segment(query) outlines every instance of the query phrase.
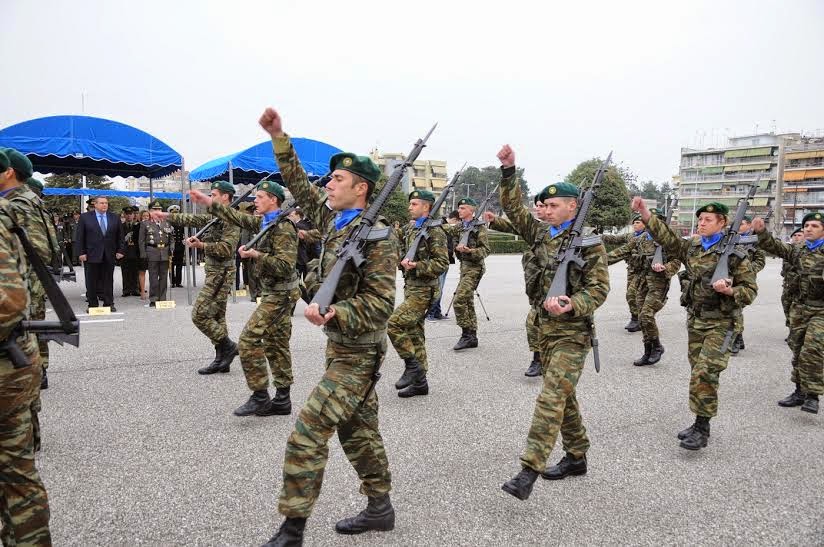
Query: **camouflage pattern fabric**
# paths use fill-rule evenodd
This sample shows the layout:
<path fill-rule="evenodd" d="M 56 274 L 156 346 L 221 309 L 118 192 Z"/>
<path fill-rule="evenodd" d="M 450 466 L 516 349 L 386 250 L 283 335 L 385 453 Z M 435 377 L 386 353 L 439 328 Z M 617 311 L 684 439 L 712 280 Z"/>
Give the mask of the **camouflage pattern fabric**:
<path fill-rule="evenodd" d="M 699 236 L 686 240 L 677 235 L 661 220 L 653 214 L 646 228 L 662 246 L 668 257 L 676 258 L 685 264 L 690 279 L 684 301 L 688 308 L 688 354 L 691 370 L 689 399 L 692 412 L 698 416 L 711 417 L 717 415 L 719 375 L 727 366 L 731 348 L 732 340 L 723 354 L 720 350 L 729 330 L 736 331 L 736 323 L 741 314 L 741 309 L 753 301 L 757 293 L 757 286 L 754 273 L 747 257 L 740 259 L 733 257 L 730 266 L 733 296 L 721 295 L 712 288 L 710 281 L 718 261 L 717 245 L 704 250 Z"/>
<path fill-rule="evenodd" d="M 783 279 L 782 286 L 782 291 L 781 302 L 785 317 L 785 324 L 788 328 L 790 324 L 791 307 L 798 297 L 799 285 L 798 273 L 793 269 L 791 260 L 785 259 L 782 262 L 781 275 Z M 802 243 L 793 245 L 804 245 Z"/>
<path fill-rule="evenodd" d="M 820 395 L 824 394 L 824 246 L 812 251 L 804 244 L 794 245 L 781 242 L 765 231 L 758 235 L 758 244 L 760 248 L 785 260 L 789 260 L 798 276 L 798 297 L 791 310 L 790 345 L 793 352 L 793 375 L 804 392 Z"/>
<path fill-rule="evenodd" d="M 540 344 L 540 340 L 541 336 L 540 331 L 540 324 L 538 320 L 539 310 L 538 306 L 531 306 L 526 318 L 525 325 L 529 350 L 529 351 L 534 353 L 541 351 Z"/>
<path fill-rule="evenodd" d="M 471 252 L 455 252 L 456 257 L 460 260 L 460 277 L 455 293 L 453 306 L 455 311 L 456 323 L 463 329 L 477 330 L 477 324 L 474 300 L 477 288 L 485 272 L 484 260 L 488 255 L 490 251 L 488 240 L 488 229 L 484 226 L 479 226 L 477 232 L 470 235 L 467 247 Z M 460 240 L 462 229 L 462 222 L 454 225 L 445 225 L 444 230 L 449 232 L 456 241 Z"/>
<path fill-rule="evenodd" d="M 391 491 L 391 478 L 382 438 L 378 428 L 378 401 L 376 392 L 370 390 L 375 374 L 382 364 L 386 349 L 385 330 L 395 302 L 395 273 L 399 259 L 399 247 L 396 234 L 391 229 L 387 239 L 367 243 L 364 248 L 365 262 L 360 268 L 347 268 L 335 293 L 333 305 L 337 316 L 324 327 L 328 337 L 325 375 L 310 395 L 287 442 L 283 470 L 283 482 L 278 508 L 286 517 L 308 517 L 319 494 L 328 455 L 328 440 L 336 430 L 343 449 L 361 481 L 361 492 L 368 496 L 380 496 Z M 350 231 L 360 224 L 360 216 L 339 231 L 334 228 L 335 211 L 326 206 L 326 193 L 309 182 L 288 136 L 273 138 L 273 148 L 283 179 L 302 210 L 323 234 L 321 257 L 312 262 L 305 280 L 308 293 L 314 295 L 325 272 L 330 271 L 337 259 L 336 252 Z M 384 218 L 379 218 L 375 225 L 379 227 L 389 226 Z"/>
<path fill-rule="evenodd" d="M 632 316 L 638 316 L 640 311 L 637 302 L 637 290 L 641 275 L 640 266 L 633 260 L 626 260 L 627 266 L 627 278 L 625 298 L 629 309 Z M 618 249 L 632 242 L 636 236 L 631 231 L 630 233 L 617 235 L 607 234 L 601 236 L 603 244 L 617 244 L 621 246 L 608 253 L 614 257 L 609 263 L 610 265 L 621 260 L 625 260 L 625 258 L 616 258 L 613 254 Z"/>
<path fill-rule="evenodd" d="M 6 352 L 0 351 L 0 519 L 3 525 L 0 535 L 3 545 L 50 545 L 48 496 L 35 464 L 32 413 L 31 407 L 38 396 L 42 372 L 36 338 L 32 334 L 17 337 L 17 343 L 31 362 L 30 366 L 15 370 Z M 0 199 L 0 295 L 0 340 L 7 340 L 15 325 L 29 316 L 30 296 L 29 286 L 30 272 L 22 247 L 10 231 L 12 218 L 16 217 L 7 201 Z"/>
<path fill-rule="evenodd" d="M 562 435 L 564 450 L 576 456 L 583 456 L 590 447 L 576 398 L 576 386 L 591 345 L 592 316 L 597 308 L 603 304 L 609 291 L 609 278 L 606 252 L 601 242 L 582 249 L 583 267 L 570 270 L 568 280 L 570 300 L 573 310 L 558 316 L 553 316 L 541 308 L 537 311 L 540 325 L 540 348 L 544 382 L 536 402 L 526 448 L 521 457 L 521 464 L 539 472 L 544 470 L 558 433 Z M 518 178 L 514 167 L 502 170 L 503 176 L 499 189 L 501 204 L 520 235 L 531 245 L 539 239 L 543 244 L 533 248 L 534 259 L 542 275 L 530 281 L 529 294 L 547 294 L 557 267 L 556 256 L 559 248 L 570 236 L 569 230 L 564 230 L 554 237 L 546 237 L 547 225 L 534 218 L 523 204 Z"/>

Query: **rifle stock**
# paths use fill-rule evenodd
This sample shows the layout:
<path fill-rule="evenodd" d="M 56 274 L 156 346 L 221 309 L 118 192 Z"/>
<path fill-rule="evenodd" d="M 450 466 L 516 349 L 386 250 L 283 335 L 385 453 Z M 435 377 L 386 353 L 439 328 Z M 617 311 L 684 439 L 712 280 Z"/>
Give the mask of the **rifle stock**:
<path fill-rule="evenodd" d="M 660 243 L 655 242 L 655 251 L 652 262 L 652 265 L 664 265 L 664 260 L 663 249 Z M 672 216 L 672 212 L 678 202 L 677 197 L 674 201 L 668 198 L 667 206 L 666 225 L 669 226 L 671 222 Z"/>

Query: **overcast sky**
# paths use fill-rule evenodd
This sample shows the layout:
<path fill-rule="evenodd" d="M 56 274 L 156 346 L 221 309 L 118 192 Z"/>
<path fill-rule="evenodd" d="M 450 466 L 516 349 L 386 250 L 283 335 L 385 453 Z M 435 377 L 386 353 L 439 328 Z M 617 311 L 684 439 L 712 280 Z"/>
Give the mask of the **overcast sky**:
<path fill-rule="evenodd" d="M 119 1 L 62 1 L 4 0 L 0 63 L 7 80 L 0 90 L 0 127 L 46 115 L 81 114 L 81 94 L 85 94 L 85 114 L 118 120 L 150 132 L 183 154 L 188 169 L 266 139 L 256 122 L 265 105 L 278 108 L 291 135 L 319 139 L 346 150 L 367 154 L 372 148 L 403 152 L 437 120 L 439 126 L 422 158 L 448 160 L 450 174 L 465 161 L 478 166 L 495 164 L 499 145 L 510 142 L 533 190 L 564 176 L 580 161 L 615 150 L 614 157 L 637 173 L 641 180 L 666 181 L 677 173 L 680 147 L 719 144 L 725 136 L 773 129 L 824 133 L 824 2 L 819 0 L 642 2 L 388 1 Z"/>

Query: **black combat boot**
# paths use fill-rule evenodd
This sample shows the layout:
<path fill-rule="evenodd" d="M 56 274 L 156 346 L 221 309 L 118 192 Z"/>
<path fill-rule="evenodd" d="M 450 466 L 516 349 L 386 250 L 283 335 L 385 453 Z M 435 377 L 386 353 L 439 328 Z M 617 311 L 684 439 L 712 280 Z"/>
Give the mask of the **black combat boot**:
<path fill-rule="evenodd" d="M 286 518 L 275 535 L 266 543 L 261 547 L 301 547 L 303 544 L 303 536 L 307 518 Z"/>
<path fill-rule="evenodd" d="M 222 355 L 218 371 L 222 373 L 228 373 L 230 370 L 230 365 L 238 354 L 238 345 L 227 336 L 220 343 L 222 346 Z"/>
<path fill-rule="evenodd" d="M 414 383 L 399 391 L 398 394 L 399 397 L 406 398 L 412 397 L 420 395 L 428 395 L 429 392 L 427 379 L 424 375 L 421 380 Z"/>
<path fill-rule="evenodd" d="M 517 475 L 502 485 L 502 490 L 523 501 L 529 498 L 535 482 L 539 476 L 538 472 L 530 468 L 524 467 Z"/>
<path fill-rule="evenodd" d="M 424 375 L 423 368 L 420 363 L 415 357 L 414 357 L 404 359 L 405 365 L 405 369 L 400 379 L 395 384 L 396 389 L 403 389 L 414 383 L 419 382 Z"/>
<path fill-rule="evenodd" d="M 652 349 L 652 343 L 644 341 L 644 354 L 640 358 L 633 361 L 633 365 L 638 366 L 644 366 L 650 364 L 649 360 Z"/>
<path fill-rule="evenodd" d="M 678 431 L 677 437 L 680 441 L 688 437 L 692 432 L 694 428 L 694 425 L 692 425 L 687 428 L 679 432 Z M 711 436 L 710 435 L 709 429 L 707 429 L 707 437 Z"/>
<path fill-rule="evenodd" d="M 710 433 L 710 425 L 708 417 L 696 416 L 696 420 L 689 433 L 686 437 L 681 440 L 680 447 L 689 450 L 698 450 L 707 446 Z"/>
<path fill-rule="evenodd" d="M 800 406 L 804 403 L 805 399 L 805 394 L 800 388 L 799 383 L 795 383 L 796 387 L 793 393 L 778 402 L 778 405 L 784 407 L 791 407 Z"/>
<path fill-rule="evenodd" d="M 743 333 L 742 333 L 738 335 L 739 349 L 739 350 L 743 350 L 745 349 L 745 345 L 743 337 Z"/>
<path fill-rule="evenodd" d="M 665 350 L 661 343 L 659 338 L 654 338 L 651 342 L 651 351 L 649 355 L 648 362 L 649 365 L 655 364 L 659 362 Z"/>
<path fill-rule="evenodd" d="M 47 373 L 47 369 L 43 368 L 42 371 L 42 376 L 40 386 L 40 390 L 44 390 L 48 389 L 49 386 Z"/>
<path fill-rule="evenodd" d="M 525 376 L 530 377 L 537 377 L 542 375 L 542 369 L 540 357 L 540 352 L 533 352 L 533 359 L 525 373 Z"/>
<path fill-rule="evenodd" d="M 234 410 L 234 414 L 237 416 L 248 416 L 255 414 L 259 411 L 264 409 L 270 402 L 267 389 L 254 391 L 246 403 Z"/>
<path fill-rule="evenodd" d="M 637 332 L 641 330 L 640 324 L 637 315 L 631 315 L 631 319 L 629 323 L 624 328 L 629 332 Z"/>
<path fill-rule="evenodd" d="M 290 397 L 290 386 L 285 387 L 280 387 L 276 388 L 276 393 L 269 403 L 259 410 L 255 411 L 255 415 L 259 416 L 290 415 L 292 407 Z"/>
<path fill-rule="evenodd" d="M 801 410 L 810 413 L 817 414 L 819 410 L 819 396 L 816 394 L 812 394 L 808 393 L 804 402 L 801 407 Z"/>
<path fill-rule="evenodd" d="M 542 474 L 542 478 L 549 480 L 558 480 L 563 479 L 568 476 L 572 476 L 583 475 L 587 473 L 587 464 L 586 455 L 580 458 L 576 458 L 568 453 L 557 464 L 546 469 Z"/>
<path fill-rule="evenodd" d="M 453 348 L 453 350 L 457 351 L 469 348 L 476 348 L 478 345 L 478 340 L 476 335 L 476 331 L 471 329 L 462 329 L 462 333 L 461 337 Z"/>
<path fill-rule="evenodd" d="M 731 350 L 731 354 L 736 357 L 741 349 L 741 345 L 742 340 L 740 334 L 736 335 L 732 343 Z"/>
<path fill-rule="evenodd" d="M 204 375 L 208 375 L 213 374 L 219 372 L 220 364 L 222 359 L 223 347 L 223 343 L 218 343 L 215 347 L 215 357 L 213 361 L 206 366 L 197 370 L 198 374 Z"/>
<path fill-rule="evenodd" d="M 360 534 L 371 530 L 378 531 L 390 531 L 394 529 L 395 521 L 395 513 L 388 494 L 378 497 L 369 497 L 367 507 L 357 515 L 353 517 L 343 519 L 337 522 L 335 526 L 336 532 L 349 535 Z"/>

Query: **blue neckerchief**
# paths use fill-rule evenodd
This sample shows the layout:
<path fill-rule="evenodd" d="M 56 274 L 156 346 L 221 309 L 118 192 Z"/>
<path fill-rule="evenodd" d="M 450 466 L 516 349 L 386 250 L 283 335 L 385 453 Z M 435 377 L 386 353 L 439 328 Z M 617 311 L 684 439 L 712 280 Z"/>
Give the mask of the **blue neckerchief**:
<path fill-rule="evenodd" d="M 551 226 L 549 227 L 549 231 L 552 239 L 560 233 L 567 229 L 573 222 L 574 219 L 562 223 L 559 227 Z"/>
<path fill-rule="evenodd" d="M 644 231 L 643 229 L 634 232 L 634 236 L 637 237 L 641 235 Z"/>
<path fill-rule="evenodd" d="M 349 209 L 343 210 L 338 212 L 335 218 L 335 226 L 336 230 L 340 230 L 344 228 L 364 210 L 359 208 L 355 208 L 353 209 Z"/>
<path fill-rule="evenodd" d="M 711 236 L 706 237 L 701 235 L 701 243 L 704 250 L 706 251 L 721 240 L 723 236 L 723 232 L 719 232 Z"/>
<path fill-rule="evenodd" d="M 266 228 L 270 224 L 276 220 L 282 211 L 280 210 L 275 211 L 262 214 L 262 220 L 261 229 Z"/>
<path fill-rule="evenodd" d="M 648 232 L 646 232 L 646 236 L 644 237 L 648 240 L 652 240 L 653 239 L 652 235 Z"/>
<path fill-rule="evenodd" d="M 824 238 L 822 238 L 815 241 L 805 241 L 807 247 L 810 251 L 814 251 L 815 250 L 823 245 L 824 245 Z"/>
<path fill-rule="evenodd" d="M 0 191 L 0 197 L 4 197 L 13 190 L 14 190 L 14 187 L 13 187 L 6 190 Z"/>
<path fill-rule="evenodd" d="M 744 232 L 739 235 L 743 237 L 748 236 L 752 234 L 752 230 L 749 231 L 745 232 Z"/>
<path fill-rule="evenodd" d="M 472 221 L 462 221 L 462 225 L 463 229 L 468 229 Z"/>
<path fill-rule="evenodd" d="M 415 220 L 415 227 L 416 229 L 420 229 L 422 225 L 428 218 L 428 216 L 423 216 Z"/>

